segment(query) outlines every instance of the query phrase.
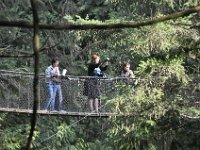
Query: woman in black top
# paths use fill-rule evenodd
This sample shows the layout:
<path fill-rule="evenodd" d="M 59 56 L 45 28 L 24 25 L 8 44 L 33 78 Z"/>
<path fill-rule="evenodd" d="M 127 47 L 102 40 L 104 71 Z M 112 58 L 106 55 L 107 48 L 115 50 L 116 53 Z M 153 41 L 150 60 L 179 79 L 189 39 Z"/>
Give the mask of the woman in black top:
<path fill-rule="evenodd" d="M 93 55 L 92 58 L 92 62 L 89 64 L 88 69 L 88 76 L 94 76 L 89 80 L 88 81 L 88 91 L 87 95 L 89 100 L 89 107 L 91 112 L 95 111 L 97 114 L 98 112 L 99 103 L 100 93 L 98 85 L 98 77 L 103 77 L 103 72 L 106 71 L 106 70 L 108 66 L 108 62 L 107 60 L 104 64 L 100 64 L 100 57 L 97 55 Z"/>

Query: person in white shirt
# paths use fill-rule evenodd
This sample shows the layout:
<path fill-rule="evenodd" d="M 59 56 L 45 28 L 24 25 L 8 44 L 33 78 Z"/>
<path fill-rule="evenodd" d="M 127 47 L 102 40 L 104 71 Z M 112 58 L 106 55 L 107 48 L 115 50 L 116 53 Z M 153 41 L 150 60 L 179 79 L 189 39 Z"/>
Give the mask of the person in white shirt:
<path fill-rule="evenodd" d="M 45 103 L 44 109 L 47 110 L 48 110 L 49 107 L 51 111 L 55 111 L 55 100 L 56 94 L 58 91 L 59 100 L 58 111 L 62 111 L 62 100 L 63 102 L 61 87 L 61 75 L 59 69 L 59 62 L 57 58 L 53 58 L 52 61 L 52 65 L 49 66 L 45 71 L 45 80 L 48 91 L 48 97 Z"/>

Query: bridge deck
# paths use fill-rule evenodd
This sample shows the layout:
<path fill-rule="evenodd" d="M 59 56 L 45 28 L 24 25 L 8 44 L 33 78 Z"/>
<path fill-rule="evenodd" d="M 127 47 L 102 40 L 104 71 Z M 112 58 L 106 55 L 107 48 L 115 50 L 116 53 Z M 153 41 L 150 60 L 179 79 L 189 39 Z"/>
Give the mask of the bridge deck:
<path fill-rule="evenodd" d="M 39 115 L 52 115 L 65 116 L 84 117 L 103 117 L 120 116 L 130 116 L 130 114 L 125 114 L 121 113 L 123 114 L 113 113 L 101 112 L 97 113 L 89 112 L 69 112 L 65 111 L 61 112 L 55 111 L 54 112 L 42 110 L 38 110 L 37 113 Z M 7 108 L 6 108 L 0 108 L 0 112 L 11 113 L 28 114 L 32 114 L 33 111 L 32 110 L 24 109 Z"/>

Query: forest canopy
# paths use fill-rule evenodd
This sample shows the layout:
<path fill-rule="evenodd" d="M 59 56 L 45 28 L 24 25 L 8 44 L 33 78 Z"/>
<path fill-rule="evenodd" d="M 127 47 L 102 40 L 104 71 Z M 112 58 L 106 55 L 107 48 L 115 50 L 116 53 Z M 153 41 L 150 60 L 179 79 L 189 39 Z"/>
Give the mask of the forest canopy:
<path fill-rule="evenodd" d="M 102 60 L 110 57 L 110 65 L 107 73 L 109 77 L 115 77 L 120 75 L 121 68 L 124 62 L 129 62 L 136 77 L 142 79 L 135 88 L 135 94 L 131 96 L 129 89 L 123 89 L 123 93 L 112 101 L 114 106 L 113 110 L 119 114 L 121 110 L 133 114 L 134 117 L 113 117 L 104 119 L 100 118 L 96 119 L 90 118 L 81 121 L 74 126 L 71 126 L 77 119 L 72 117 L 66 118 L 50 116 L 51 117 L 40 116 L 37 122 L 36 129 L 34 133 L 32 147 L 36 149 L 104 149 L 109 150 L 114 149 L 125 150 L 134 149 L 138 150 L 149 149 L 153 150 L 156 149 L 188 149 L 195 150 L 199 148 L 200 138 L 199 130 L 200 118 L 199 100 L 200 92 L 199 72 L 200 68 L 200 13 L 196 12 L 183 17 L 176 18 L 146 26 L 139 26 L 136 28 L 118 28 L 98 30 L 94 29 L 80 30 L 50 30 L 40 29 L 40 47 L 39 52 L 40 58 L 39 69 L 39 73 L 43 73 L 53 57 L 60 57 L 60 68 L 67 68 L 69 75 L 83 76 L 87 75 L 87 68 L 92 54 L 98 54 Z M 129 23 L 138 23 L 142 21 L 148 21 L 191 9 L 200 6 L 199 0 L 131 0 L 97 0 L 99 1 L 71 0 L 37 0 L 39 23 L 50 25 L 55 25 L 59 24 L 64 26 L 77 24 L 80 25 L 92 25 L 111 24 L 126 25 Z M 5 27 L 0 26 L 0 70 L 7 70 L 19 72 L 34 72 L 33 29 L 29 28 L 13 27 Z M 29 116 L 4 113 L 0 113 L 0 149 L 6 149 L 10 150 L 19 149 L 25 145 L 27 136 L 30 129 L 30 121 Z M 32 6 L 30 2 L 26 0 L 0 0 L 0 24 L 15 21 L 21 23 L 21 25 L 25 22 L 33 22 Z M 57 133 L 53 138 L 47 138 Z"/>

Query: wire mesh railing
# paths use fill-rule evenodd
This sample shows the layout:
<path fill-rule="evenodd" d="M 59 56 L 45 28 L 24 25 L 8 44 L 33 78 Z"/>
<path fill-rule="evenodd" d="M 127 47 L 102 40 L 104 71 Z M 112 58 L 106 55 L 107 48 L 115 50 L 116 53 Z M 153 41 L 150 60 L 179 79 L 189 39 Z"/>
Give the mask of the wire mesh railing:
<path fill-rule="evenodd" d="M 100 106 L 103 106 L 100 111 L 103 112 L 108 112 L 106 113 L 112 112 L 111 106 L 109 105 L 106 106 L 105 103 L 109 100 L 111 100 L 119 96 L 121 91 L 124 86 L 128 86 L 133 87 L 135 79 L 131 78 L 124 78 L 120 77 L 112 78 L 98 78 L 83 76 L 69 76 L 69 78 L 63 78 L 61 84 L 63 100 L 62 105 L 64 111 L 71 112 L 90 112 L 88 104 L 88 96 L 87 94 L 88 90 L 92 90 L 93 88 L 97 88 L 100 95 Z M 17 73 L 4 71 L 0 71 L 0 108 L 11 109 L 20 110 L 18 109 L 32 110 L 33 106 L 33 74 L 25 73 Z M 45 79 L 44 75 L 40 75 L 39 90 L 39 99 L 38 110 L 44 110 L 44 104 L 48 97 L 48 90 L 46 86 Z M 55 109 L 58 109 L 58 94 L 56 94 Z"/>
<path fill-rule="evenodd" d="M 127 107 L 131 107 L 132 114 L 136 109 L 137 111 L 138 101 L 145 102 L 145 108 L 149 104 L 159 108 L 159 104 L 167 110 L 168 109 L 179 107 L 179 110 L 186 112 L 190 109 L 199 109 L 200 103 L 200 74 L 190 76 L 187 84 L 185 84 L 175 78 L 171 77 L 165 78 L 159 77 L 142 79 L 130 78 L 119 77 L 109 78 L 100 78 L 85 76 L 68 76 L 62 80 L 61 85 L 63 99 L 62 106 L 63 110 L 67 112 L 90 112 L 89 106 L 88 95 L 88 90 L 98 90 L 100 97 L 99 99 L 100 105 L 99 105 L 101 113 L 130 113 L 125 110 Z M 29 73 L 22 73 L 7 71 L 0 71 L 0 109 L 21 110 L 27 110 L 31 111 L 33 107 L 33 74 Z M 38 110 L 44 110 L 44 104 L 48 97 L 48 90 L 46 86 L 44 75 L 40 75 L 39 88 L 39 99 Z M 55 102 L 55 109 L 58 109 L 58 93 Z"/>

